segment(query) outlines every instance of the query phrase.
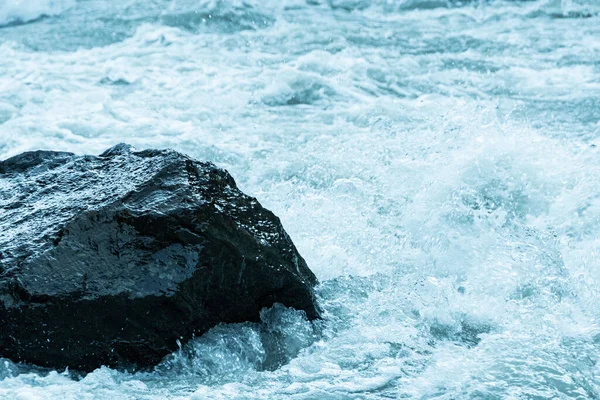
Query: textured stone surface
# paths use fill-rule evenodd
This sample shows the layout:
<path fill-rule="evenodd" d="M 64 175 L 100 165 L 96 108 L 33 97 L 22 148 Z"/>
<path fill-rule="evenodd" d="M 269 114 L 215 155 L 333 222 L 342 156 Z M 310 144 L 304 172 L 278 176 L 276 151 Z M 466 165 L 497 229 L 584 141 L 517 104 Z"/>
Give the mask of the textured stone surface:
<path fill-rule="evenodd" d="M 135 152 L 127 145 L 119 145 L 96 157 L 46 151 L 24 153 L 0 163 L 0 356 L 55 368 L 67 367 L 88 371 L 103 365 L 122 367 L 146 367 L 154 365 L 167 354 L 177 349 L 177 339 L 184 341 L 220 323 L 257 320 L 260 309 L 276 302 L 305 311 L 310 319 L 318 317 L 313 288 L 317 281 L 274 214 L 262 207 L 257 200 L 242 193 L 228 173 L 210 163 L 199 162 L 177 152 L 150 150 Z"/>

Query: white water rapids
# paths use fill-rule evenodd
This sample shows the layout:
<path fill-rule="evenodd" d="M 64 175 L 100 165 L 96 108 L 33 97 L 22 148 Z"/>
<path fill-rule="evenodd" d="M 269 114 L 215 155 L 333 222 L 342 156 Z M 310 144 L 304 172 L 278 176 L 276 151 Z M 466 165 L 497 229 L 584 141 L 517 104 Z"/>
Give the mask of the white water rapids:
<path fill-rule="evenodd" d="M 228 169 L 242 189 L 277 214 L 321 284 L 318 291 L 325 319 L 311 324 L 300 313 L 279 307 L 263 311 L 262 323 L 219 326 L 166 359 L 154 372 L 130 373 L 102 368 L 82 378 L 66 371 L 40 370 L 0 359 L 0 399 L 536 399 L 600 399 L 600 5 L 597 1 L 305 0 L 0 0 L 0 159 L 38 148 L 96 154 L 122 141 L 141 149 L 170 147 Z"/>

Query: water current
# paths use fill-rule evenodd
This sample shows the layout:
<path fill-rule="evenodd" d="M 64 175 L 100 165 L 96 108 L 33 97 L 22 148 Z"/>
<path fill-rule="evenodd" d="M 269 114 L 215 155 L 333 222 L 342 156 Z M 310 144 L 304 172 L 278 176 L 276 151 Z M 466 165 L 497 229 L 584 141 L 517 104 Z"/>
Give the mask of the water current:
<path fill-rule="evenodd" d="M 121 141 L 140 149 L 169 147 L 228 169 L 242 189 L 276 213 L 321 283 L 317 291 L 325 319 L 310 323 L 299 312 L 279 306 L 262 312 L 262 322 L 219 326 L 165 359 L 154 371 L 134 373 L 101 368 L 83 377 L 68 371 L 44 370 L 0 359 L 0 399 L 8 399 L 504 399 L 600 399 L 600 3 L 596 1 L 307 0 L 0 0 L 0 159 L 38 148 L 97 154 Z"/>

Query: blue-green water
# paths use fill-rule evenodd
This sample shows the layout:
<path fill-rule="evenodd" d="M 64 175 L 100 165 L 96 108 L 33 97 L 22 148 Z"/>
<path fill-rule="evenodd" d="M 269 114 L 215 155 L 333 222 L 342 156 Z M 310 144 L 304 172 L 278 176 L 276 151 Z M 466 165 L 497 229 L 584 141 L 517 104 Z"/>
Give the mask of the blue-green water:
<path fill-rule="evenodd" d="M 122 0 L 0 0 L 0 158 L 39 148 L 96 154 L 121 141 L 140 147 L 171 147 L 228 169 L 242 188 L 277 214 L 322 284 L 318 290 L 326 319 L 312 325 L 298 313 L 278 307 L 264 311 L 262 324 L 222 325 L 170 357 L 153 372 L 133 374 L 102 368 L 80 379 L 67 372 L 38 370 L 0 359 L 0 399 L 24 399 L 600 399 L 600 387 L 600 67 L 600 3 L 595 1 L 305 0 Z"/>

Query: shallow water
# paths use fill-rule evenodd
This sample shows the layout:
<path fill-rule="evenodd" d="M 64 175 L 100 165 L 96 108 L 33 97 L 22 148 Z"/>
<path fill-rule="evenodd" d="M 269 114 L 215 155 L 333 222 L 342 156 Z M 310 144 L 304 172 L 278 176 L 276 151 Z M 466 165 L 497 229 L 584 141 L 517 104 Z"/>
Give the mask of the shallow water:
<path fill-rule="evenodd" d="M 390 399 L 600 399 L 600 148 L 600 4 L 595 1 L 297 0 L 133 0 L 114 2 L 95 0 L 0 0 L 0 158 L 39 148 L 97 154 L 120 141 L 140 147 L 171 147 L 229 170 L 241 188 L 277 214 L 321 283 L 318 291 L 326 319 L 309 324 L 300 313 L 280 307 L 263 311 L 261 323 L 220 326 L 181 349 L 151 372 L 134 374 L 102 368 L 82 378 L 67 371 L 38 370 L 0 359 L 0 399 Z"/>

